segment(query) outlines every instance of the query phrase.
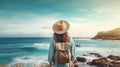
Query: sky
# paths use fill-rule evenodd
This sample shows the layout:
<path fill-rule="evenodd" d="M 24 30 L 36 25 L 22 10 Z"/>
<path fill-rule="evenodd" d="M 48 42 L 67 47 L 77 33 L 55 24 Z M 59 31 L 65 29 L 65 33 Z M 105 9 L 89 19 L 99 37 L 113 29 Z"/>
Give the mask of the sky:
<path fill-rule="evenodd" d="M 110 30 L 115 28 L 120 27 L 120 0 L 0 0 L 0 37 L 49 37 L 53 36 L 53 34 L 52 25 L 59 20 L 65 20 L 69 22 L 70 24 L 69 34 L 73 37 L 92 37 L 96 35 L 98 31 L 105 31 Z"/>

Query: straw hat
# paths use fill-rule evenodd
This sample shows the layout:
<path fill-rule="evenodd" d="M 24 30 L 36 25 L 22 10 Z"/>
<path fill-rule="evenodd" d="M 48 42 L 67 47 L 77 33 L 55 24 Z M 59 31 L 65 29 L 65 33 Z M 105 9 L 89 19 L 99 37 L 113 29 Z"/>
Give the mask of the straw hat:
<path fill-rule="evenodd" d="M 53 31 L 58 34 L 62 34 L 66 32 L 67 32 L 70 27 L 70 25 L 67 21 L 63 20 L 60 20 L 56 22 L 53 26 Z"/>

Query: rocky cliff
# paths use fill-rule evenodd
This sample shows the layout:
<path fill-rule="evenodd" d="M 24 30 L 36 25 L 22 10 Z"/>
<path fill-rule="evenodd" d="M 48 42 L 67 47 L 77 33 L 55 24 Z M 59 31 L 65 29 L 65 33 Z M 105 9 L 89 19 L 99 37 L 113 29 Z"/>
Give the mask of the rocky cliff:
<path fill-rule="evenodd" d="M 104 31 L 98 32 L 96 36 L 91 39 L 103 39 L 107 40 L 105 39 L 112 40 L 120 40 L 120 28 L 118 28 L 108 31 Z"/>

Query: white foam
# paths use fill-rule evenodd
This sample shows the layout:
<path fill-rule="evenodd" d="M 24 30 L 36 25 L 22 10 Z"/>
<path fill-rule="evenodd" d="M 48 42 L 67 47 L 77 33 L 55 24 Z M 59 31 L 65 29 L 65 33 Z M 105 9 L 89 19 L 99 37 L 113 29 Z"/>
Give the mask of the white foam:
<path fill-rule="evenodd" d="M 92 40 L 89 38 L 82 38 L 84 39 L 80 38 L 82 39 L 73 39 L 76 40 Z"/>
<path fill-rule="evenodd" d="M 85 63 L 77 63 L 78 67 L 95 67 L 97 66 L 92 66 L 88 65 Z"/>
<path fill-rule="evenodd" d="M 33 45 L 36 47 L 39 48 L 49 49 L 49 44 L 43 44 L 37 43 Z"/>
<path fill-rule="evenodd" d="M 18 57 L 14 59 L 12 63 L 9 64 L 11 64 L 24 63 L 25 64 L 29 63 L 36 64 L 40 64 L 44 62 L 45 63 L 47 63 L 47 59 L 44 59 L 47 57 L 45 56 L 40 57 L 36 56 L 25 56 L 21 57 Z"/>
<path fill-rule="evenodd" d="M 46 58 L 45 60 L 46 56 L 39 57 L 35 56 L 24 56 L 22 57 L 18 57 L 13 60 L 14 61 L 9 64 L 9 65 L 13 67 L 15 67 L 15 65 L 21 66 L 19 65 L 21 65 L 25 67 L 41 67 L 42 64 L 48 64 L 48 62 Z"/>
<path fill-rule="evenodd" d="M 116 55 L 120 55 L 120 50 L 119 52 L 120 48 L 101 48 L 97 47 L 99 48 L 91 47 L 80 47 L 82 48 L 77 48 L 76 52 L 77 50 L 77 52 L 82 51 L 86 51 L 98 53 L 102 54 L 103 56 L 107 56 L 111 54 Z"/>

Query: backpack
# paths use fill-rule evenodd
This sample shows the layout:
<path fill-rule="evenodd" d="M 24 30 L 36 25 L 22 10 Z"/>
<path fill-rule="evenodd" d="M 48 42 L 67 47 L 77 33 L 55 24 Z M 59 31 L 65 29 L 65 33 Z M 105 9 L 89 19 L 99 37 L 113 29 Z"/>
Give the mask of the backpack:
<path fill-rule="evenodd" d="M 70 63 L 71 57 L 71 43 L 67 42 L 69 43 L 55 43 L 55 62 L 58 62 L 56 63 L 61 64 Z"/>

